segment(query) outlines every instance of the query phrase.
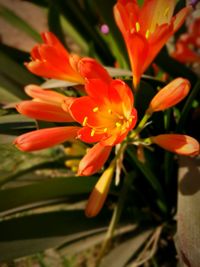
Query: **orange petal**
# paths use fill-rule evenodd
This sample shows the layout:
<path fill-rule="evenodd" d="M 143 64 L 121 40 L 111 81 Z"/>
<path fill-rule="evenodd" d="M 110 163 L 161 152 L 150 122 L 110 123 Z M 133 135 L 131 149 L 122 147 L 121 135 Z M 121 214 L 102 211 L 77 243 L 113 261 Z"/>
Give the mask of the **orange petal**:
<path fill-rule="evenodd" d="M 108 193 L 113 176 L 115 168 L 115 162 L 112 162 L 110 165 L 103 173 L 96 184 L 89 198 L 86 206 L 85 213 L 87 217 L 93 217 L 97 215 L 100 211 L 102 208 L 108 194 Z"/>
<path fill-rule="evenodd" d="M 173 19 L 174 19 L 173 24 L 174 28 L 174 32 L 176 32 L 182 25 L 185 20 L 185 19 L 188 14 L 188 13 L 192 11 L 192 7 L 190 6 L 188 6 L 182 9 L 175 15 Z"/>
<path fill-rule="evenodd" d="M 131 90 L 126 83 L 121 80 L 117 79 L 111 81 L 108 92 L 108 96 L 110 100 L 112 107 L 113 108 L 114 108 L 117 113 L 118 110 L 119 114 L 124 114 L 127 118 L 130 116 L 132 109 L 134 103 L 133 94 Z"/>
<path fill-rule="evenodd" d="M 138 85 L 142 74 L 143 74 L 145 61 L 148 55 L 149 50 L 150 48 L 146 39 L 146 38 L 141 35 L 137 33 L 132 33 L 134 34 L 130 34 L 126 42 L 127 48 L 128 48 L 129 58 L 130 58 L 133 75 L 133 78 L 134 88 L 137 88 Z"/>
<path fill-rule="evenodd" d="M 144 32 L 144 33 L 148 30 L 152 33 L 155 31 L 156 27 L 162 24 L 169 23 L 172 17 L 176 3 L 176 1 L 174 0 L 145 0 L 141 10 L 140 13 L 139 23 L 140 23 Z"/>
<path fill-rule="evenodd" d="M 109 84 L 107 83 L 102 79 L 89 79 L 86 83 L 85 88 L 87 93 L 91 98 L 95 100 L 96 103 L 100 103 L 101 104 L 108 100 L 108 88 Z"/>
<path fill-rule="evenodd" d="M 92 147 L 83 158 L 80 162 L 78 171 L 78 175 L 82 175 L 87 176 L 92 175 L 100 170 L 104 164 L 107 160 L 109 156 L 112 149 L 112 147 L 110 146 L 103 146 L 99 143 L 98 143 Z"/>
<path fill-rule="evenodd" d="M 151 34 L 148 41 L 149 47 L 148 54 L 145 61 L 143 65 L 143 72 L 146 70 L 151 63 L 162 48 L 168 40 L 173 33 L 173 25 L 172 23 L 170 24 L 162 24 L 162 25 L 157 27 L 154 33 Z"/>
<path fill-rule="evenodd" d="M 43 32 L 41 35 L 44 42 L 49 45 L 53 46 L 59 51 L 61 51 L 59 52 L 67 57 L 70 54 L 67 51 L 55 35 L 51 32 Z"/>
<path fill-rule="evenodd" d="M 97 116 L 96 113 L 93 112 L 93 110 L 96 106 L 96 104 L 90 97 L 86 96 L 83 97 L 77 98 L 72 102 L 72 103 L 69 108 L 69 110 L 72 116 L 75 120 L 81 124 L 84 124 L 85 117 L 89 117 L 90 121 L 90 124 L 92 124 L 97 120 Z M 84 126 L 86 126 L 85 124 Z M 87 122 L 88 124 L 88 121 Z"/>
<path fill-rule="evenodd" d="M 152 142 L 167 150 L 181 155 L 190 156 L 198 155 L 200 152 L 200 148 L 199 144 L 197 140 L 191 137 L 186 135 L 174 134 L 162 134 L 157 136 L 151 137 Z"/>
<path fill-rule="evenodd" d="M 83 127 L 83 128 L 79 130 L 78 134 L 78 138 L 84 142 L 88 143 L 92 143 L 99 142 L 105 135 L 104 133 L 98 134 L 100 133 L 95 132 L 93 136 L 92 133 L 91 135 L 92 129 L 88 127 Z"/>
<path fill-rule="evenodd" d="M 138 21 L 139 13 L 139 7 L 136 0 L 118 0 L 116 5 L 114 7 L 114 17 L 117 25 L 124 36 L 126 35 L 128 31 L 132 31 L 135 27 L 136 22 Z"/>
<path fill-rule="evenodd" d="M 30 96 L 33 98 L 41 100 L 45 102 L 52 103 L 52 104 L 60 106 L 64 102 L 72 101 L 75 98 L 65 96 L 59 93 L 49 90 L 41 88 L 40 86 L 34 85 L 33 86 L 32 84 L 25 87 L 25 92 Z"/>
<path fill-rule="evenodd" d="M 18 112 L 24 115 L 34 119 L 47 121 L 54 122 L 73 122 L 74 120 L 69 113 L 65 112 L 61 107 L 51 104 L 47 103 L 30 101 L 22 101 L 22 102 L 16 105 L 16 110 L 17 108 Z"/>
<path fill-rule="evenodd" d="M 100 79 L 107 83 L 108 83 L 111 81 L 111 77 L 110 76 L 104 67 L 99 63 L 95 60 L 91 58 L 85 58 L 87 57 L 83 58 L 78 62 L 78 67 L 80 75 L 85 78 L 90 79 Z"/>
<path fill-rule="evenodd" d="M 77 131 L 81 128 L 77 127 L 72 127 L 74 126 L 70 127 L 58 127 L 43 129 L 32 131 L 28 133 L 24 134 L 20 136 L 15 139 L 14 143 L 17 147 L 19 149 L 23 151 L 34 151 L 43 149 L 48 148 L 61 143 L 69 140 L 76 137 L 77 133 Z"/>
<path fill-rule="evenodd" d="M 171 82 L 158 92 L 151 101 L 148 109 L 147 112 L 152 113 L 152 112 L 164 110 L 173 106 L 180 102 L 188 93 L 190 89 L 190 84 L 188 80 L 181 78 L 177 78 Z"/>

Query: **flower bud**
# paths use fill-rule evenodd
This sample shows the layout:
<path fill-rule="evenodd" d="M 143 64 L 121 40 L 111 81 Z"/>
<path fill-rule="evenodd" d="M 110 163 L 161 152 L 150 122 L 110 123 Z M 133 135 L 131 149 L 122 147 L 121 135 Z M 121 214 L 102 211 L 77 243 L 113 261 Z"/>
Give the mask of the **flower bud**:
<path fill-rule="evenodd" d="M 199 142 L 195 139 L 191 137 L 186 135 L 176 134 L 162 134 L 160 135 L 151 137 L 151 141 L 164 149 L 168 150 L 168 151 L 176 153 L 181 155 L 190 156 L 194 156 L 199 154 L 200 152 L 200 147 Z"/>
<path fill-rule="evenodd" d="M 97 215 L 100 211 L 102 208 L 107 196 L 110 186 L 113 176 L 115 168 L 115 161 L 112 161 L 109 167 L 104 171 L 102 175 L 99 179 L 94 188 L 90 196 L 86 206 L 85 213 L 87 217 L 93 217 Z"/>
<path fill-rule="evenodd" d="M 156 111 L 161 111 L 169 108 L 175 105 L 181 101 L 188 93 L 190 88 L 190 84 L 188 80 L 181 78 L 177 78 L 171 82 L 158 92 L 151 101 L 148 110 L 147 108 L 147 113 L 151 113 L 150 114 Z"/>

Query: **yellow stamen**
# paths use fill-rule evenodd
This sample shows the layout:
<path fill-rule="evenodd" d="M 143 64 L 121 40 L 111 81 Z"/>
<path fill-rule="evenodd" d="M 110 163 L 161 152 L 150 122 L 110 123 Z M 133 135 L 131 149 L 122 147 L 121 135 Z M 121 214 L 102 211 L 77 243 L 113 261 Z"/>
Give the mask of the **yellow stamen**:
<path fill-rule="evenodd" d="M 147 40 L 149 37 L 150 32 L 151 31 L 147 30 L 145 36 Z"/>
<path fill-rule="evenodd" d="M 95 133 L 95 129 L 92 129 L 91 132 L 91 136 L 93 137 Z"/>
<path fill-rule="evenodd" d="M 108 128 L 104 128 L 103 132 L 104 131 L 105 134 L 108 130 Z"/>
<path fill-rule="evenodd" d="M 93 112 L 97 112 L 99 109 L 100 108 L 97 107 L 93 108 Z"/>
<path fill-rule="evenodd" d="M 167 7 L 164 12 L 164 16 L 166 16 L 167 17 L 169 13 L 170 8 L 168 7 Z"/>
<path fill-rule="evenodd" d="M 136 22 L 136 26 L 135 24 L 136 28 L 136 31 L 139 32 L 140 30 L 140 26 L 139 22 Z"/>
<path fill-rule="evenodd" d="M 111 114 L 112 112 L 112 110 L 110 109 L 108 109 L 108 113 Z"/>
<path fill-rule="evenodd" d="M 87 115 L 86 117 L 85 115 L 83 122 L 83 126 L 86 126 L 88 119 Z"/>
<path fill-rule="evenodd" d="M 115 124 L 117 128 L 121 127 L 123 125 L 121 123 L 117 122 Z"/>

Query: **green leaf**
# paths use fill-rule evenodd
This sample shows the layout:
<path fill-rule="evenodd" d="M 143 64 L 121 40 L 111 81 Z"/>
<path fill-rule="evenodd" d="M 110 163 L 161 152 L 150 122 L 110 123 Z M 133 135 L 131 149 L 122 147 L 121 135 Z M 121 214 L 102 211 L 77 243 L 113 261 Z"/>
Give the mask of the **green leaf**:
<path fill-rule="evenodd" d="M 48 26 L 50 31 L 53 32 L 62 43 L 62 44 L 66 46 L 65 38 L 64 35 L 63 30 L 61 24 L 61 15 L 57 10 L 53 4 L 50 4 L 48 10 Z"/>
<path fill-rule="evenodd" d="M 155 191 L 160 199 L 157 203 L 162 212 L 166 213 L 167 211 L 167 209 L 165 201 L 165 196 L 162 187 L 157 178 L 151 170 L 147 165 L 148 164 L 144 164 L 139 161 L 136 155 L 136 153 L 135 149 L 131 148 L 128 148 L 127 151 L 128 154 L 131 158 L 135 164 L 147 180 Z"/>
<path fill-rule="evenodd" d="M 79 239 L 101 230 L 101 227 L 106 226 L 108 214 L 102 214 L 96 218 L 88 220 L 85 216 L 83 210 L 70 210 L 68 211 L 55 212 L 33 215 L 11 219 L 0 222 L 0 261 L 4 261 L 25 256 L 39 252 L 49 248 L 54 248 L 60 246 L 64 243 Z"/>
<path fill-rule="evenodd" d="M 29 53 L 23 51 L 13 47 L 7 45 L 2 43 L 0 43 L 0 50 L 4 53 L 8 55 L 14 60 L 21 64 L 23 64 L 23 62 L 25 62 L 29 61 L 30 57 Z"/>
<path fill-rule="evenodd" d="M 152 232 L 152 230 L 138 231 L 138 229 L 137 229 L 133 238 L 131 238 L 121 243 L 116 247 L 108 253 L 108 255 L 103 258 L 102 262 L 99 267 L 122 267 L 126 266 L 126 265 L 130 259 L 147 240 Z"/>
<path fill-rule="evenodd" d="M 129 69 L 129 62 L 128 58 L 124 41 L 121 35 L 121 34 L 117 28 L 114 18 L 113 13 L 113 8 L 116 2 L 116 1 L 112 0 L 108 1 L 101 0 L 97 0 L 95 1 L 90 1 L 90 5 L 94 6 L 93 7 L 94 12 L 97 13 L 98 16 L 102 18 L 103 22 L 109 26 L 109 33 L 106 35 L 101 34 L 104 39 L 107 43 L 107 45 L 110 49 L 110 53 L 112 53 L 115 58 L 120 65 L 120 67 L 124 68 Z"/>
<path fill-rule="evenodd" d="M 20 99 L 19 94 L 22 98 L 24 97 L 25 99 L 25 95 L 22 91 L 22 95 L 21 93 L 18 86 L 14 84 L 2 76 L 0 74 L 0 102 L 1 104 L 5 104 L 14 102 L 18 102 Z"/>
<path fill-rule="evenodd" d="M 17 135 L 17 133 L 22 133 L 27 131 L 34 130 L 36 127 L 35 121 L 34 120 L 18 114 L 16 115 L 9 115 L 1 116 L 0 119 L 0 133 L 3 134 Z"/>
<path fill-rule="evenodd" d="M 95 235 L 88 236 L 87 239 L 83 239 L 77 240 L 76 241 L 64 244 L 60 247 L 58 248 L 59 250 L 59 254 L 64 255 L 74 254 L 74 251 L 76 251 L 76 253 L 79 253 L 84 251 L 97 245 L 102 243 L 105 237 L 106 232 L 104 231 L 103 230 L 103 234 L 102 231 L 99 233 L 95 233 Z M 117 228 L 115 231 L 113 238 L 114 238 L 121 236 L 128 233 L 131 234 L 133 230 L 137 227 L 136 225 L 128 224 L 129 225 L 124 225 Z"/>
<path fill-rule="evenodd" d="M 1 51 L 0 52 L 0 72 L 4 74 L 7 77 L 22 86 L 26 85 L 30 83 L 36 83 L 36 84 L 40 83 L 41 80 L 40 79 L 35 77 L 34 75 L 30 73 L 22 66 L 15 61 L 9 56 Z M 22 89 L 20 90 L 23 90 L 23 86 Z"/>
<path fill-rule="evenodd" d="M 18 210 L 26 208 L 27 205 L 32 204 L 36 204 L 42 201 L 63 198 L 89 193 L 92 189 L 97 181 L 97 178 L 93 177 L 67 177 L 65 178 L 55 178 L 50 180 L 34 183 L 33 184 L 19 187 L 0 190 L 0 211 L 2 212 L 9 213 L 9 209 L 10 210 L 18 208 Z M 67 174 L 67 168 L 66 171 Z M 27 178 L 28 181 L 28 175 Z"/>
<path fill-rule="evenodd" d="M 15 27 L 18 28 L 26 33 L 31 37 L 38 42 L 42 41 L 41 40 L 41 38 L 37 31 L 34 30 L 28 23 L 13 12 L 13 11 L 6 7 L 0 4 L 0 16 L 4 19 L 9 23 Z"/>

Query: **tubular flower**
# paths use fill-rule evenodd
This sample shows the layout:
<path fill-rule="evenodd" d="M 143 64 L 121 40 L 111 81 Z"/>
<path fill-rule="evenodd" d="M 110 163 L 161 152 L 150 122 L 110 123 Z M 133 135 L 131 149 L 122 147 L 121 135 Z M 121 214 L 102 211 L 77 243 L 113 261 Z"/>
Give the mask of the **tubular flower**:
<path fill-rule="evenodd" d="M 166 1 L 164 0 L 144 0 L 144 5 L 140 8 L 136 0 L 118 0 L 116 5 L 114 7 L 114 14 L 116 22 L 124 38 L 127 48 L 133 74 L 133 79 L 134 87 L 136 88 L 140 80 L 141 76 L 147 68 L 170 37 L 177 31 L 184 21 L 186 16 L 192 7 L 189 6 L 184 8 L 173 17 L 172 18 L 176 2 L 175 0 Z"/>
<path fill-rule="evenodd" d="M 25 88 L 26 93 L 30 96 L 33 97 L 33 100 L 23 101 L 16 105 L 16 110 L 17 108 L 18 112 L 24 115 L 38 120 L 42 120 L 54 122 L 70 122 L 74 121 L 70 114 L 63 110 L 62 106 L 64 102 L 69 104 L 75 98 L 69 97 L 67 97 L 59 93 L 49 90 L 43 89 L 40 87 L 36 85 L 30 85 Z M 65 103 L 65 109 L 67 105 Z"/>
<path fill-rule="evenodd" d="M 110 165 L 103 173 L 96 184 L 89 198 L 86 206 L 85 213 L 87 217 L 93 217 L 97 215 L 101 209 L 102 208 L 107 196 L 110 186 L 113 176 L 115 168 L 115 163 L 113 160 Z"/>
<path fill-rule="evenodd" d="M 78 175 L 82 175 L 86 176 L 91 175 L 99 171 L 102 167 L 108 158 L 112 149 L 112 147 L 110 146 L 102 146 L 99 142 L 92 147 L 82 159 L 79 164 L 78 173 Z"/>
<path fill-rule="evenodd" d="M 150 114 L 156 111 L 161 111 L 171 107 L 175 105 L 181 101 L 188 93 L 190 89 L 190 84 L 188 80 L 181 78 L 177 78 L 171 82 L 158 92 L 151 101 L 149 107 L 146 112 Z"/>
<path fill-rule="evenodd" d="M 76 127 L 70 126 L 68 127 L 58 127 L 43 129 L 32 131 L 28 133 L 24 134 L 20 136 L 15 139 L 14 143 L 17 147 L 19 149 L 23 151 L 34 151 L 43 149 L 51 147 L 72 139 L 76 137 L 79 127 Z"/>
<path fill-rule="evenodd" d="M 88 95 L 83 97 L 78 98 L 70 105 L 69 109 L 74 120 L 80 123 L 83 127 L 78 133 L 79 138 L 83 141 L 88 143 L 93 142 L 100 142 L 101 145 L 106 146 L 112 146 L 122 142 L 127 135 L 130 130 L 135 126 L 137 119 L 137 113 L 133 106 L 134 101 L 133 99 L 133 95 L 130 89 L 123 81 L 119 80 L 113 80 L 109 83 L 98 79 L 93 79 L 87 81 L 86 87 L 86 91 Z"/>
<path fill-rule="evenodd" d="M 89 78 L 91 77 L 96 78 L 100 78 L 103 74 L 102 78 L 111 79 L 109 75 L 105 69 L 95 60 L 90 58 L 80 58 L 78 55 L 70 54 L 68 52 L 53 33 L 49 32 L 45 32 L 41 34 L 44 44 L 39 44 L 34 47 L 31 52 L 31 61 L 24 65 L 33 73 L 40 76 L 48 78 L 52 78 L 64 80 L 81 84 L 85 84 L 85 78 Z"/>
<path fill-rule="evenodd" d="M 199 154 L 200 152 L 200 146 L 197 140 L 191 137 L 186 135 L 174 134 L 162 134 L 160 135 L 151 137 L 151 141 L 154 143 L 167 150 L 181 155 L 190 156 L 194 156 Z"/>

